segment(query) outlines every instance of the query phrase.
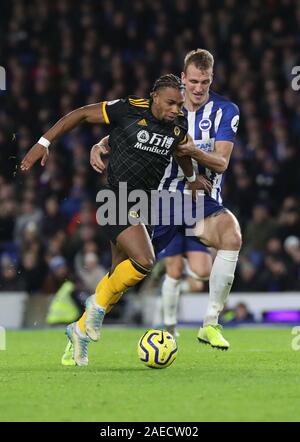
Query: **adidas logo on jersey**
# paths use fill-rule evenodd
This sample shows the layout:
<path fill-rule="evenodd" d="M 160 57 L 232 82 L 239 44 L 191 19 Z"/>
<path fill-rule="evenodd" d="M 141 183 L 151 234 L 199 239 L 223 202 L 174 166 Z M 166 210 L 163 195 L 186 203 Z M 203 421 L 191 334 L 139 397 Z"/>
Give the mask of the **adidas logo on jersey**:
<path fill-rule="evenodd" d="M 143 126 L 147 126 L 147 123 L 145 119 L 143 119 L 139 121 L 138 124 L 138 125 Z"/>

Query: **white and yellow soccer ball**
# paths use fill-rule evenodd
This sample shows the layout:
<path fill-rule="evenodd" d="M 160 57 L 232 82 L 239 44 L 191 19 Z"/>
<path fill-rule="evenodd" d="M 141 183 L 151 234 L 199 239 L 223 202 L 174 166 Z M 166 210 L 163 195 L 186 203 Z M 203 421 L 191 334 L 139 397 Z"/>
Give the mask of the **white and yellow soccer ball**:
<path fill-rule="evenodd" d="M 173 363 L 177 356 L 178 349 L 177 344 L 173 336 L 169 332 L 162 330 L 151 329 L 146 332 L 140 339 L 138 345 L 138 355 L 141 361 L 147 366 L 151 368 L 165 368 L 169 366 Z"/>

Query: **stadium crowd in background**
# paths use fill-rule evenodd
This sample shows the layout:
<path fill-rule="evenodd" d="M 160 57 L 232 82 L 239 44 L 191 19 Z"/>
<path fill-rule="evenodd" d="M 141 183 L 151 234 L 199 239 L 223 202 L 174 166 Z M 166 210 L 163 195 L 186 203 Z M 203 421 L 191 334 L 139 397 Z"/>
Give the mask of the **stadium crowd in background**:
<path fill-rule="evenodd" d="M 180 74 L 184 56 L 189 50 L 199 47 L 209 49 L 216 57 L 215 76 L 212 90 L 226 95 L 240 106 L 241 122 L 229 170 L 226 174 L 223 203 L 238 216 L 243 232 L 243 246 L 233 291 L 277 291 L 300 290 L 300 153 L 299 149 L 300 123 L 300 93 L 292 89 L 292 67 L 300 64 L 300 0 L 266 0 L 263 8 L 258 0 L 248 0 L 246 14 L 244 4 L 235 0 L 216 1 L 200 0 L 158 0 L 112 1 L 42 0 L 30 2 L 17 0 L 3 4 L 0 19 L 0 64 L 7 70 L 7 89 L 0 94 L 0 291 L 25 290 L 31 293 L 55 293 L 67 277 L 80 283 L 90 293 L 110 265 L 109 245 L 96 221 L 96 193 L 105 185 L 105 176 L 95 173 L 89 163 L 89 151 L 92 145 L 107 133 L 101 126 L 83 126 L 64 136 L 61 141 L 51 148 L 51 154 L 45 168 L 23 176 L 17 167 L 24 154 L 57 119 L 77 107 L 107 99 L 115 99 L 132 93 L 144 97 L 156 77 L 166 73 Z"/>

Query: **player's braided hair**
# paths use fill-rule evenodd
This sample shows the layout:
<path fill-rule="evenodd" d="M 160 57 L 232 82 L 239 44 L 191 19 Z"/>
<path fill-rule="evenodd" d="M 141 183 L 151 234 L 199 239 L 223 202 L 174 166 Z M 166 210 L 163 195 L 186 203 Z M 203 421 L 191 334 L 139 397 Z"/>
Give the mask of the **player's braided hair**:
<path fill-rule="evenodd" d="M 158 78 L 155 82 L 152 91 L 151 95 L 158 90 L 162 88 L 171 87 L 180 90 L 184 90 L 185 86 L 184 85 L 179 77 L 173 74 L 167 74 Z"/>

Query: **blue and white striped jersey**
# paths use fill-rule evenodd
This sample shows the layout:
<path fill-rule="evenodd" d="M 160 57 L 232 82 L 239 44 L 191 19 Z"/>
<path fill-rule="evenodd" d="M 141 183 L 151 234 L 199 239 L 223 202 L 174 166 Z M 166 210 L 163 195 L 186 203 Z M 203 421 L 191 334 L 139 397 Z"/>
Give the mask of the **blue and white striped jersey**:
<path fill-rule="evenodd" d="M 192 137 L 198 148 L 208 152 L 213 151 L 214 147 L 216 141 L 228 141 L 233 142 L 238 128 L 239 120 L 239 110 L 237 106 L 224 97 L 214 92 L 210 92 L 208 102 L 195 112 L 189 112 L 183 108 L 184 113 L 188 120 L 188 132 Z M 165 172 L 160 184 L 159 189 L 166 189 L 173 192 L 177 190 L 184 192 L 187 187 L 187 182 L 183 172 L 174 159 L 172 159 Z M 206 174 L 213 184 L 211 196 L 220 203 L 222 203 L 221 190 L 223 182 L 223 174 L 219 174 L 208 169 L 200 165 L 193 159 L 194 170 L 201 174 Z"/>

